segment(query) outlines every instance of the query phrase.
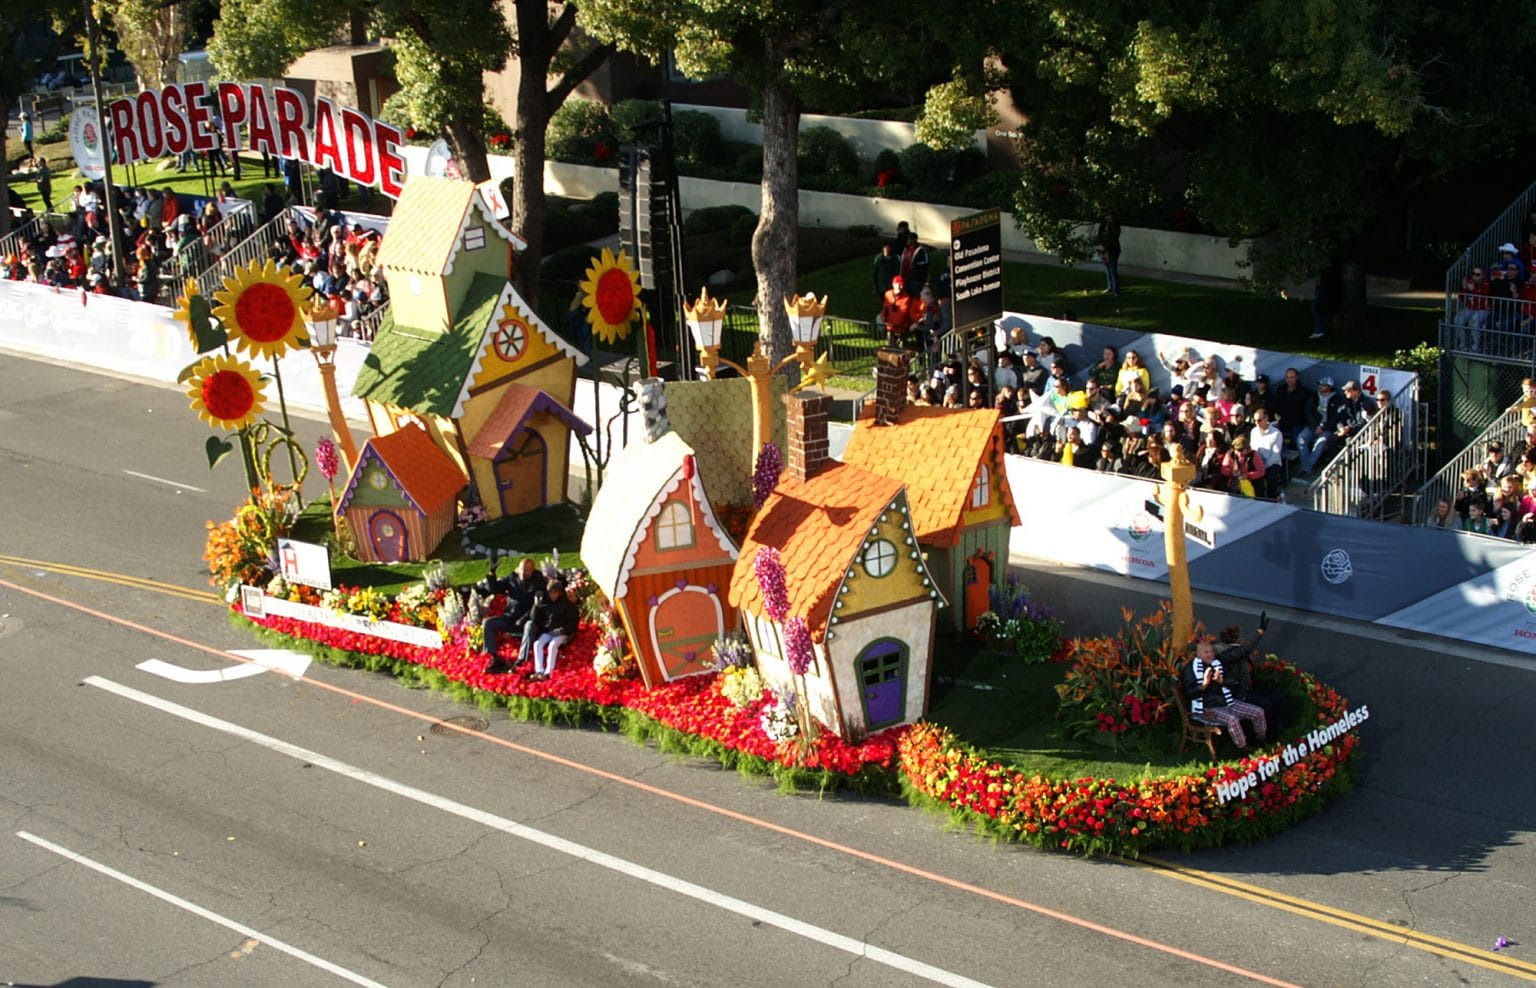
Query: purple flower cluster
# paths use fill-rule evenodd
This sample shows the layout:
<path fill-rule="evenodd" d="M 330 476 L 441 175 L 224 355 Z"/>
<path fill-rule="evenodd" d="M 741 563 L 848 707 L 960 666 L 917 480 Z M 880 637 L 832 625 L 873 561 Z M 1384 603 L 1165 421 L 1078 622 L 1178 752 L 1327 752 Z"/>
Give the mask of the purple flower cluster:
<path fill-rule="evenodd" d="M 782 454 L 773 442 L 765 442 L 761 450 L 754 468 L 752 479 L 753 510 L 760 510 L 777 484 L 783 467 Z"/>
<path fill-rule="evenodd" d="M 797 676 L 804 676 L 809 670 L 814 657 L 811 637 L 805 621 L 798 615 L 788 619 L 784 624 L 783 629 L 787 662 L 792 673 Z"/>
<path fill-rule="evenodd" d="M 782 622 L 788 614 L 789 606 L 785 574 L 780 556 L 776 548 L 768 546 L 760 548 L 753 561 L 754 574 L 763 594 L 765 612 L 769 618 L 777 622 Z"/>

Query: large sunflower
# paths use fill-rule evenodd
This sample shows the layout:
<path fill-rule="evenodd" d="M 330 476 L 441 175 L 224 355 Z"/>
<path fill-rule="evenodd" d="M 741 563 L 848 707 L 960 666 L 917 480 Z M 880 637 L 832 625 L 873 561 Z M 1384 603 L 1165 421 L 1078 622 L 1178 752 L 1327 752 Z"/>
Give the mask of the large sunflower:
<path fill-rule="evenodd" d="M 236 431 L 248 425 L 263 411 L 265 398 L 264 387 L 257 372 L 251 365 L 228 355 L 218 355 L 203 359 L 194 367 L 187 392 L 192 408 L 210 427 Z"/>
<path fill-rule="evenodd" d="M 300 277 L 283 272 L 269 259 L 265 264 L 253 261 L 248 267 L 236 269 L 233 276 L 225 279 L 223 289 L 213 294 L 217 303 L 213 311 L 237 346 L 254 356 L 278 356 L 307 342 L 303 316 L 310 293 Z"/>
<path fill-rule="evenodd" d="M 599 257 L 586 271 L 587 279 L 579 285 L 583 293 L 582 303 L 589 311 L 588 318 L 595 334 L 604 342 L 612 343 L 628 337 L 632 318 L 638 305 L 640 288 L 638 272 L 633 267 L 625 251 L 621 249 L 616 256 L 605 247 Z"/>

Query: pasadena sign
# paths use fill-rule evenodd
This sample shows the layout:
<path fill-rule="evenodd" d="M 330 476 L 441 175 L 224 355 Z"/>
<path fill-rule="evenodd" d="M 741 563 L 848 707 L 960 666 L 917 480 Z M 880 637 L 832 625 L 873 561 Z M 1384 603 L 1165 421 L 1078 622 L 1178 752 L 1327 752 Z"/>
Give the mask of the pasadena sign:
<path fill-rule="evenodd" d="M 315 99 L 313 113 L 302 93 L 286 87 L 227 82 L 212 84 L 193 82 L 171 85 L 113 101 L 108 108 L 112 147 L 116 160 L 125 164 L 149 161 L 168 154 L 242 148 L 300 160 L 319 168 L 326 167 L 356 183 L 379 188 L 385 195 L 398 199 L 407 168 L 399 149 L 405 138 L 399 129 L 324 98 Z"/>

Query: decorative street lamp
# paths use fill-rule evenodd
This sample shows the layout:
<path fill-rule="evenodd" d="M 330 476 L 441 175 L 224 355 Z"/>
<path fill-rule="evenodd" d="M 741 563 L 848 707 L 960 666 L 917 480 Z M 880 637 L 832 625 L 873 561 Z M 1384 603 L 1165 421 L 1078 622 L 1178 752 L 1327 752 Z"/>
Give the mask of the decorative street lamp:
<path fill-rule="evenodd" d="M 325 392 L 327 412 L 332 429 L 342 449 L 349 472 L 357 463 L 357 451 L 348 425 L 342 412 L 335 377 L 335 358 L 337 333 L 341 313 L 337 303 L 318 298 L 304 314 L 310 333 L 311 347 L 321 374 Z"/>
<path fill-rule="evenodd" d="M 830 375 L 831 367 L 825 354 L 819 359 L 814 356 L 826 308 L 826 296 L 818 300 L 812 295 L 786 297 L 784 304 L 789 318 L 795 350 L 775 364 L 771 363 L 759 335 L 745 367 L 719 355 L 726 304 L 710 297 L 707 289 L 702 289 L 696 304 L 684 304 L 686 321 L 694 337 L 707 380 L 715 380 L 721 363 L 731 368 L 749 381 L 753 405 L 753 427 L 754 459 L 771 438 L 771 405 L 770 382 L 772 375 L 792 363 L 798 363 L 802 374 L 802 380 L 791 392 L 823 384 Z"/>
<path fill-rule="evenodd" d="M 1172 640 L 1176 650 L 1187 648 L 1192 640 L 1194 623 L 1192 594 L 1187 562 L 1185 522 L 1186 518 L 1197 524 L 1203 519 L 1203 509 L 1192 501 L 1188 492 L 1197 471 L 1180 444 L 1173 444 L 1172 460 L 1163 464 L 1161 470 L 1163 483 L 1158 486 L 1155 500 L 1168 510 L 1165 525 L 1165 551 L 1167 556 L 1170 593 L 1172 600 Z"/>

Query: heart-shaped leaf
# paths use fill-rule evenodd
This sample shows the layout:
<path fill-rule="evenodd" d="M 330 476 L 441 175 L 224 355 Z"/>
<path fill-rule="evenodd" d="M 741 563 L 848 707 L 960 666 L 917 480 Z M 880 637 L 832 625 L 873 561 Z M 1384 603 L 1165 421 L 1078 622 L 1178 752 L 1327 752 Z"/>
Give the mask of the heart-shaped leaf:
<path fill-rule="evenodd" d="M 217 466 L 222 459 L 233 451 L 234 447 L 232 443 L 216 435 L 208 437 L 205 443 L 205 449 L 210 470 Z"/>
<path fill-rule="evenodd" d="M 188 321 L 200 354 L 224 345 L 228 340 L 228 335 L 221 325 L 214 325 L 211 316 L 211 309 L 206 298 L 200 294 L 191 296 L 188 300 Z"/>

